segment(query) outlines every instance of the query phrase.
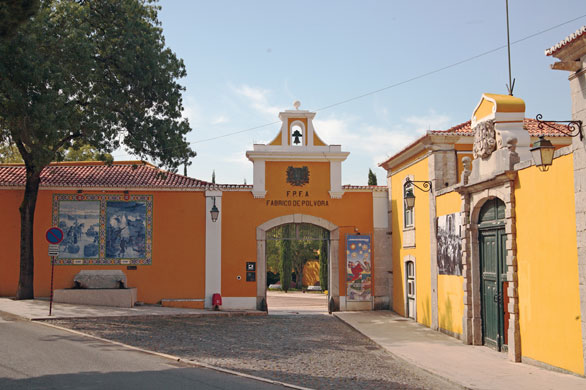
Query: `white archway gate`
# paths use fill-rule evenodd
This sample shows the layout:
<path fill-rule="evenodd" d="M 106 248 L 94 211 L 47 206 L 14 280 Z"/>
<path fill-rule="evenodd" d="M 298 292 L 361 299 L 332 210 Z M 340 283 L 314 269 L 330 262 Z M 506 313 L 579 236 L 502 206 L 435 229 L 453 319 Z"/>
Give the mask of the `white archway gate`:
<path fill-rule="evenodd" d="M 340 306 L 339 291 L 339 231 L 338 226 L 325 219 L 309 215 L 301 214 L 291 214 L 272 219 L 258 226 L 256 230 L 257 252 L 257 310 L 263 310 L 266 306 L 266 278 L 267 274 L 266 263 L 266 232 L 275 227 L 286 224 L 295 223 L 295 224 L 304 223 L 316 225 L 329 231 L 330 240 L 328 262 L 328 304 L 331 311 L 338 311 Z"/>

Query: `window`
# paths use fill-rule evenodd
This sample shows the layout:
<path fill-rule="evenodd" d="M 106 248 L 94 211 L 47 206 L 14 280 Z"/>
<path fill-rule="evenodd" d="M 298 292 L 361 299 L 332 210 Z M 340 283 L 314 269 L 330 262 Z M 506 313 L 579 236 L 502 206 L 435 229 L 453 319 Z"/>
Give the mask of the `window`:
<path fill-rule="evenodd" d="M 405 196 L 409 193 L 413 194 L 413 184 L 409 184 L 409 185 L 403 187 L 404 189 L 403 196 L 403 200 L 404 222 L 404 228 L 410 228 L 414 226 L 414 208 L 409 209 L 406 205 L 405 202 Z"/>

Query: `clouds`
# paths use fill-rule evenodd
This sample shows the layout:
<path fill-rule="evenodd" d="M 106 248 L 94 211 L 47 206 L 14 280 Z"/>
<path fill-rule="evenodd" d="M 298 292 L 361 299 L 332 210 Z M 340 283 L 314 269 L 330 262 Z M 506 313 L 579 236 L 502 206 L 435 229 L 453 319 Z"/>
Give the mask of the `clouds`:
<path fill-rule="evenodd" d="M 217 98 L 220 104 L 210 104 L 211 102 L 198 102 L 191 98 L 186 99 L 184 116 L 190 120 L 193 129 L 197 129 L 194 135 L 199 139 L 213 138 L 219 135 L 228 134 L 226 138 L 218 138 L 204 144 L 195 144 L 201 152 L 190 169 L 198 177 L 206 179 L 215 167 L 219 182 L 230 183 L 241 183 L 245 176 L 251 183 L 252 165 L 245 157 L 245 151 L 251 147 L 253 143 L 267 143 L 275 137 L 280 124 L 263 125 L 276 121 L 279 113 L 287 108 L 279 105 L 280 100 L 275 98 L 276 93 L 271 90 L 245 83 L 235 85 L 228 82 L 218 93 Z M 314 124 L 317 133 L 328 144 L 341 144 L 343 149 L 351 153 L 343 168 L 343 182 L 360 185 L 366 183 L 368 169 L 372 168 L 378 176 L 379 182 L 384 184 L 384 172 L 378 165 L 426 133 L 427 129 L 442 130 L 453 126 L 450 116 L 432 109 L 417 115 L 399 115 L 386 103 L 376 101 L 369 107 L 368 103 L 355 110 L 356 106 L 352 107 L 352 111 L 337 111 L 318 112 Z M 244 131 L 248 128 L 257 128 L 253 131 Z"/>
<path fill-rule="evenodd" d="M 366 160 L 367 164 L 377 165 L 392 155 L 398 152 L 424 134 L 429 129 L 448 129 L 451 124 L 449 116 L 431 111 L 427 114 L 397 119 L 393 124 L 389 125 L 378 123 L 371 124 L 367 123 L 362 123 L 359 119 L 354 117 L 319 119 L 314 120 L 316 131 L 325 142 L 331 144 L 341 144 L 343 148 L 361 156 L 361 160 Z"/>
<path fill-rule="evenodd" d="M 269 116 L 272 118 L 276 118 L 279 112 L 283 111 L 285 108 L 273 105 L 269 103 L 269 99 L 270 91 L 262 88 L 254 87 L 244 84 L 232 87 L 233 91 L 239 96 L 244 99 L 248 105 L 258 112 Z"/>

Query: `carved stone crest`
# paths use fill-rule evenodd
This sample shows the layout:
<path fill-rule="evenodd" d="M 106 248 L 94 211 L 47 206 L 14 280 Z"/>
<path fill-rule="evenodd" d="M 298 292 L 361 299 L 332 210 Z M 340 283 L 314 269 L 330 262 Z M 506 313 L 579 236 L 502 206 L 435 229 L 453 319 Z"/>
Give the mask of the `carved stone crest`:
<path fill-rule="evenodd" d="M 484 158 L 489 157 L 496 148 L 496 137 L 494 125 L 494 121 L 486 121 L 477 124 L 475 128 L 474 139 L 473 154 L 474 158 Z"/>
<path fill-rule="evenodd" d="M 309 170 L 307 166 L 299 167 L 295 167 L 289 166 L 287 169 L 287 182 L 294 186 L 303 186 L 309 182 Z"/>

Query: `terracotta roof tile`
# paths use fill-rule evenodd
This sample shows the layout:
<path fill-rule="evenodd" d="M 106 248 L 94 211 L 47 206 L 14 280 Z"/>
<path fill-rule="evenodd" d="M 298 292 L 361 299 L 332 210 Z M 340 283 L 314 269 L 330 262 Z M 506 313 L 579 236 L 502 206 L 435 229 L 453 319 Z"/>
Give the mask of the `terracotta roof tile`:
<path fill-rule="evenodd" d="M 71 187 L 86 188 L 90 187 L 143 188 L 207 188 L 212 183 L 164 171 L 150 164 L 139 161 L 133 162 L 115 162 L 109 166 L 99 162 L 93 162 L 53 163 L 45 168 L 41 174 L 41 187 Z M 25 167 L 21 164 L 1 164 L 0 169 L 0 186 L 16 186 L 20 187 L 25 185 Z"/>
<path fill-rule="evenodd" d="M 538 137 L 540 135 L 552 137 L 562 137 L 566 135 L 559 131 L 554 130 L 545 126 L 543 130 L 538 127 L 539 123 L 536 119 L 528 118 L 524 118 L 524 128 L 529 132 L 530 136 Z M 466 121 L 447 130 L 433 130 L 429 133 L 436 135 L 450 135 L 473 136 L 474 132 L 471 127 L 471 121 Z M 553 126 L 555 127 L 564 129 L 566 127 L 558 124 Z"/>
<path fill-rule="evenodd" d="M 545 51 L 546 56 L 550 56 L 554 55 L 554 54 L 565 46 L 573 42 L 582 36 L 586 34 L 586 26 L 582 26 L 582 27 L 572 34 L 567 37 L 563 40 Z"/>

